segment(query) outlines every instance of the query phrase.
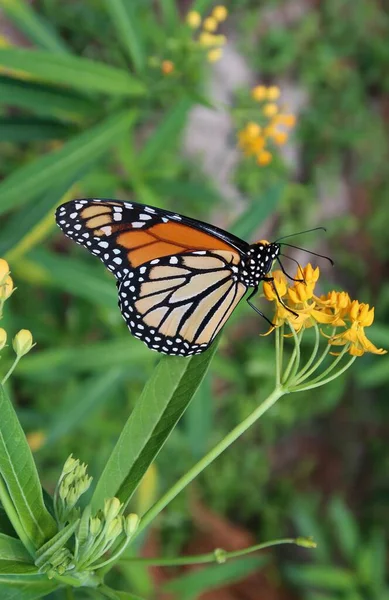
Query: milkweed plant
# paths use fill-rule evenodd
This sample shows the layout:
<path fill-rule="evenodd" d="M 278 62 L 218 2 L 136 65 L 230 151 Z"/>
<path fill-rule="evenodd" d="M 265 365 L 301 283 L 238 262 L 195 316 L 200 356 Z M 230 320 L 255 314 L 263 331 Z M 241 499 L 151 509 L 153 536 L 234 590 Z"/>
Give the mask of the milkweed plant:
<path fill-rule="evenodd" d="M 95 487 L 89 504 L 80 506 L 80 497 L 91 488 L 92 480 L 87 471 L 87 466 L 72 456 L 67 457 L 52 497 L 43 492 L 31 451 L 13 407 L 5 392 L 4 387 L 18 363 L 34 346 L 32 333 L 22 329 L 13 338 L 14 361 L 2 380 L 0 407 L 0 500 L 8 522 L 15 534 L 0 533 L 0 571 L 1 589 L 14 593 L 23 590 L 23 598 L 40 598 L 59 588 L 95 587 L 106 598 L 134 598 L 131 593 L 117 592 L 105 583 L 105 576 L 110 569 L 122 561 L 143 561 L 128 550 L 139 535 L 183 489 L 283 396 L 325 385 L 343 374 L 364 353 L 385 354 L 385 350 L 377 348 L 368 338 L 365 331 L 374 321 L 374 309 L 349 297 L 346 292 L 332 291 L 325 295 L 315 295 L 315 288 L 321 272 L 309 264 L 303 268 L 299 267 L 294 280 L 290 282 L 281 271 L 272 271 L 273 281 L 263 282 L 263 297 L 274 306 L 273 324 L 265 335 L 274 335 L 274 389 L 259 406 L 220 441 L 141 516 L 127 511 L 127 506 L 138 485 L 188 404 L 204 375 L 216 349 L 217 343 L 200 356 L 191 358 L 165 357 L 161 359 L 122 431 L 115 447 Z M 262 542 L 243 550 L 228 552 L 218 547 L 211 553 L 198 556 L 147 559 L 147 564 L 179 565 L 189 563 L 222 563 L 276 544 L 290 543 L 313 548 L 316 543 L 310 538 L 287 538 Z M 7 262 L 0 259 L 0 312 L 14 289 Z M 309 329 L 314 331 L 310 353 L 304 359 L 301 350 L 304 337 Z M 7 332 L 0 328 L 0 347 L 3 352 L 7 341 Z M 292 344 L 293 349 L 286 360 L 285 344 Z M 31 585 L 31 597 L 25 589 L 26 584 Z"/>

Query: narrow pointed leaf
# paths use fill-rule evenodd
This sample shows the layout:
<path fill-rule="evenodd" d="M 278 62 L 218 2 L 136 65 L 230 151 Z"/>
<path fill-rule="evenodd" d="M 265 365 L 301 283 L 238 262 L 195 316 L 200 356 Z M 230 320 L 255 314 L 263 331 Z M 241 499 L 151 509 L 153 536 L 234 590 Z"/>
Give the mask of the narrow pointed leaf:
<path fill-rule="evenodd" d="M 105 0 L 105 4 L 117 32 L 117 36 L 127 54 L 134 66 L 136 71 L 141 72 L 144 68 L 146 56 L 144 49 L 144 43 L 142 37 L 142 28 L 141 24 L 137 22 L 136 6 L 134 6 L 133 0 Z"/>
<path fill-rule="evenodd" d="M 103 93 L 110 96 L 137 96 L 146 94 L 145 86 L 127 71 L 85 58 L 78 57 L 62 54 L 56 54 L 46 51 L 15 48 L 0 49 L 0 66 L 9 69 L 14 69 L 22 71 L 42 81 L 68 86 L 78 89 Z"/>
<path fill-rule="evenodd" d="M 0 142 L 24 143 L 28 142 L 44 140 L 58 140 L 68 137 L 73 131 L 69 126 L 53 119 L 41 118 L 37 118 L 19 117 L 0 117 Z"/>
<path fill-rule="evenodd" d="M 56 52 L 65 53 L 69 51 L 63 40 L 57 33 L 48 21 L 40 15 L 24 0 L 3 0 L 1 3 L 2 10 L 28 38 L 42 48 Z"/>
<path fill-rule="evenodd" d="M 17 567 L 18 563 L 12 563 L 12 565 L 7 565 L 1 564 L 7 561 L 0 561 L 0 583 L 1 600 L 37 600 L 46 596 L 60 586 L 56 581 L 48 579 L 46 575 L 35 574 L 27 570 L 23 573 L 19 573 Z M 26 570 L 29 565 L 26 565 Z M 34 568 L 36 572 L 36 567 L 32 567 Z"/>
<path fill-rule="evenodd" d="M 120 137 L 125 136 L 135 119 L 135 111 L 125 111 L 110 117 L 101 123 L 74 137 L 63 145 L 60 149 L 39 158 L 33 162 L 18 169 L 0 183 L 0 214 L 28 202 L 32 198 L 43 192 L 49 187 L 79 171 L 82 166 L 90 165 L 106 152 Z"/>
<path fill-rule="evenodd" d="M 15 107 L 22 108 L 47 117 L 47 115 L 57 115 L 64 116 L 71 120 L 77 120 L 81 116 L 91 116 L 96 112 L 97 108 L 96 104 L 81 95 L 65 90 L 59 87 L 54 87 L 30 81 L 24 81 L 5 76 L 0 76 L 0 105 L 5 105 Z"/>
<path fill-rule="evenodd" d="M 212 347 L 200 356 L 188 359 L 176 357 L 166 357 L 162 358 L 145 387 L 119 438 L 117 443 L 98 482 L 92 498 L 92 506 L 95 511 L 101 507 L 106 497 L 116 496 L 126 505 L 135 491 L 144 474 L 163 446 L 174 427 L 188 405 L 204 376 L 218 344 L 214 343 Z"/>
<path fill-rule="evenodd" d="M 56 533 L 56 524 L 44 505 L 42 490 L 35 464 L 25 436 L 12 405 L 2 387 L 0 393 L 0 474 L 4 479 L 8 492 L 25 533 L 34 547 L 38 548 Z"/>

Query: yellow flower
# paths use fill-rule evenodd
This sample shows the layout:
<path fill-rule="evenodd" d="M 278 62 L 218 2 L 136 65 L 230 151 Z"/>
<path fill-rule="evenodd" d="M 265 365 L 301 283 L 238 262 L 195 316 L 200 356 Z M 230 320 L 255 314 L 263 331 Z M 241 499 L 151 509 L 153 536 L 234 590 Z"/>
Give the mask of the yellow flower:
<path fill-rule="evenodd" d="M 283 145 L 287 142 L 288 138 L 288 136 L 286 132 L 280 131 L 275 131 L 272 135 L 273 138 L 275 143 L 278 145 Z"/>
<path fill-rule="evenodd" d="M 251 92 L 252 98 L 256 101 L 260 101 L 264 100 L 267 96 L 267 90 L 266 86 L 262 85 L 257 85 L 259 86 L 254 87 Z"/>
<path fill-rule="evenodd" d="M 191 11 L 187 14 L 186 18 L 186 22 L 192 29 L 196 29 L 200 26 L 201 22 L 201 14 L 196 11 Z"/>
<path fill-rule="evenodd" d="M 23 329 L 18 332 L 13 340 L 13 346 L 14 350 L 18 357 L 20 357 L 28 353 L 35 344 L 33 344 L 33 340 L 32 335 L 30 331 L 25 329 Z"/>
<path fill-rule="evenodd" d="M 246 127 L 245 130 L 247 134 L 248 137 L 253 138 L 257 137 L 261 132 L 261 128 L 257 123 L 253 122 L 249 122 Z"/>
<path fill-rule="evenodd" d="M 280 90 L 278 86 L 270 86 L 267 90 L 267 91 L 266 95 L 268 100 L 276 100 L 279 98 L 280 94 Z"/>
<path fill-rule="evenodd" d="M 278 107 L 276 103 L 267 103 L 263 108 L 263 114 L 267 117 L 272 117 L 277 114 L 278 110 Z"/>
<path fill-rule="evenodd" d="M 264 150 L 260 152 L 257 157 L 257 161 L 259 165 L 264 166 L 268 165 L 271 161 L 272 160 L 272 156 L 270 152 L 266 150 Z"/>
<path fill-rule="evenodd" d="M 217 45 L 217 40 L 218 36 L 216 36 L 208 32 L 204 31 L 199 35 L 198 40 L 199 44 L 205 47 L 209 47 Z"/>
<path fill-rule="evenodd" d="M 2 328 L 0 328 L 0 349 L 1 351 L 4 347 L 6 343 L 7 339 L 7 335 L 6 331 Z"/>
<path fill-rule="evenodd" d="M 287 289 L 287 280 L 285 275 L 281 270 L 276 270 L 272 272 L 273 281 L 265 281 L 263 284 L 263 293 L 267 300 L 272 301 L 277 301 L 278 303 L 278 298 L 282 298 L 286 295 Z M 262 241 L 257 243 L 269 244 L 268 242 Z"/>
<path fill-rule="evenodd" d="M 228 12 L 227 8 L 223 5 L 218 5 L 213 9 L 212 14 L 213 18 L 220 22 L 224 21 L 227 17 L 228 16 Z"/>
<path fill-rule="evenodd" d="M 278 123 L 290 128 L 294 127 L 296 123 L 296 119 L 295 115 L 289 114 L 282 114 L 278 116 Z"/>
<path fill-rule="evenodd" d="M 173 62 L 169 60 L 163 60 L 161 64 L 161 70 L 164 75 L 168 75 L 174 71 L 175 67 Z"/>
<path fill-rule="evenodd" d="M 222 50 L 219 48 L 214 48 L 207 53 L 207 58 L 209 62 L 217 62 L 222 56 Z"/>
<path fill-rule="evenodd" d="M 206 31 L 211 32 L 215 32 L 218 26 L 218 21 L 213 17 L 208 17 L 204 20 L 203 25 L 203 29 Z"/>

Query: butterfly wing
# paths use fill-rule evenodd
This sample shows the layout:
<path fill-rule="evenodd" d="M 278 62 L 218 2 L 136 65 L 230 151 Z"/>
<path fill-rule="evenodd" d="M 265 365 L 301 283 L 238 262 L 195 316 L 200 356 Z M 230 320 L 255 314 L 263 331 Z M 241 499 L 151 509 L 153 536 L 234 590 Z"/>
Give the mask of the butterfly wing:
<path fill-rule="evenodd" d="M 231 252 L 221 251 L 198 251 L 159 258 L 137 267 L 127 275 L 124 280 L 118 281 L 119 305 L 123 316 L 132 334 L 144 342 L 151 349 L 171 355 L 188 356 L 205 351 L 213 341 L 248 288 L 239 281 L 236 274 L 238 269 L 231 261 Z"/>
<path fill-rule="evenodd" d="M 100 258 L 117 279 L 120 309 L 131 333 L 146 343 L 152 349 L 169 354 L 187 356 L 204 351 L 212 342 L 248 288 L 238 278 L 242 257 L 248 254 L 249 247 L 246 242 L 214 226 L 168 211 L 136 203 L 99 199 L 81 199 L 69 202 L 59 207 L 56 214 L 57 223 L 66 235 Z"/>
<path fill-rule="evenodd" d="M 230 251 L 237 255 L 246 254 L 249 248 L 246 242 L 216 227 L 172 212 L 136 203 L 99 199 L 82 199 L 69 202 L 59 207 L 56 213 L 57 223 L 66 235 L 89 250 L 93 254 L 99 257 L 109 270 L 121 281 L 132 269 L 157 258 L 176 255 L 189 251 L 200 250 L 215 250 Z"/>

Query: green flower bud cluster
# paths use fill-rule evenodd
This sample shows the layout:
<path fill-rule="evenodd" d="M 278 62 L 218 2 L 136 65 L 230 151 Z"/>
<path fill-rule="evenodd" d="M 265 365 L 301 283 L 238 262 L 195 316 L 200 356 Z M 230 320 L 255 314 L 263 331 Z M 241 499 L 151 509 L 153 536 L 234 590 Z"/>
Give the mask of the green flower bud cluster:
<path fill-rule="evenodd" d="M 116 561 L 118 557 L 124 550 L 138 527 L 139 521 L 139 517 L 133 513 L 124 517 L 121 513 L 123 505 L 116 497 L 105 500 L 104 509 L 98 512 L 96 516 L 91 516 L 90 506 L 86 507 L 81 517 L 79 526 L 76 532 L 75 557 L 76 568 L 80 571 L 91 570 L 95 570 L 111 562 Z M 108 559 L 101 559 L 111 548 L 117 541 L 118 543 L 113 554 Z"/>
<path fill-rule="evenodd" d="M 89 489 L 92 479 L 87 474 L 87 465 L 70 456 L 66 461 L 55 491 L 54 498 L 54 508 L 57 521 L 61 528 L 68 522 L 72 522 L 79 517 L 79 510 L 76 505 L 81 496 Z"/>

